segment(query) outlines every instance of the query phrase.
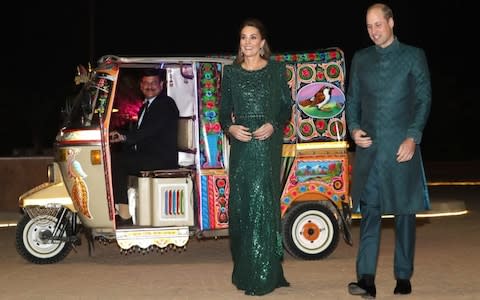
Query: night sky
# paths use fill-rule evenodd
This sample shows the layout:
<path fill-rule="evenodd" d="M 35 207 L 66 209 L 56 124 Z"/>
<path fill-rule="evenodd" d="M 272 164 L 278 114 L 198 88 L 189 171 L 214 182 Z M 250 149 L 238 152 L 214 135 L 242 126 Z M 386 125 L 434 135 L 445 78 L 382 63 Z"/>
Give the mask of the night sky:
<path fill-rule="evenodd" d="M 27 153 L 39 154 L 51 147 L 60 122 L 60 112 L 66 99 L 76 88 L 73 81 L 78 64 L 94 63 L 104 54 L 172 56 L 235 53 L 238 41 L 238 31 L 241 21 L 247 17 L 256 17 L 264 22 L 268 30 L 268 39 L 273 52 L 300 52 L 333 47 L 340 47 L 345 53 L 348 80 L 349 64 L 355 50 L 371 45 L 365 26 L 365 10 L 373 1 L 294 1 L 289 5 L 270 5 L 269 9 L 259 9 L 254 2 L 222 2 L 218 4 L 201 1 L 201 5 L 189 6 L 184 1 L 170 2 L 166 8 L 166 1 L 108 1 L 78 0 L 58 3 L 27 4 L 4 14 L 12 14 L 16 22 L 2 20 L 4 65 L 8 79 L 1 86 L 3 98 L 0 105 L 3 114 L 1 134 L 4 138 L 0 149 L 0 156 Z M 473 25 L 475 19 L 468 16 L 473 10 L 456 1 L 428 4 L 432 1 L 387 1 L 394 11 L 395 32 L 399 40 L 425 49 L 431 70 L 433 94 L 432 112 L 424 134 L 422 149 L 426 160 L 463 160 L 480 158 L 471 145 L 471 137 L 477 135 L 478 123 L 473 121 L 479 109 L 478 84 L 474 82 L 473 49 L 463 46 L 464 38 L 474 34 Z"/>

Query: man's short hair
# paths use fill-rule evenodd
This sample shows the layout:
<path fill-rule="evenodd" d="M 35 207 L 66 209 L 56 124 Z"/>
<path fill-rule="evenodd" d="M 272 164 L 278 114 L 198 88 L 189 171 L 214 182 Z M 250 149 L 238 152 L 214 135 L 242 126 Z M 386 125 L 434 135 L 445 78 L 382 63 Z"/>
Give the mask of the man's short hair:
<path fill-rule="evenodd" d="M 152 68 L 148 69 L 144 69 L 142 72 L 142 73 L 141 77 L 150 76 L 157 76 L 159 77 L 161 81 L 165 81 L 166 77 L 166 73 L 165 69 L 157 69 Z"/>

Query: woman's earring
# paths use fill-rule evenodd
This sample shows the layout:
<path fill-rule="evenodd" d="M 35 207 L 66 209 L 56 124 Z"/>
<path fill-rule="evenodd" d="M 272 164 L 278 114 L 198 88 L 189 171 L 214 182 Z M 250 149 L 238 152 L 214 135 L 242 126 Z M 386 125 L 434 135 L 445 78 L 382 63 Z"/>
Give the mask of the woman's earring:
<path fill-rule="evenodd" d="M 260 48 L 260 56 L 262 56 L 262 58 L 265 54 L 265 52 L 263 48 L 264 47 Z"/>

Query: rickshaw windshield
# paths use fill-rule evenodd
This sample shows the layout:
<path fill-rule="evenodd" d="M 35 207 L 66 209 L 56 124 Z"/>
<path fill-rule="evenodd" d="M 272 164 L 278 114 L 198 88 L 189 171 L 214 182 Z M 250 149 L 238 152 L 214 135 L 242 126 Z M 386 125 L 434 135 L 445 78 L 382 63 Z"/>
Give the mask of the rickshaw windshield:
<path fill-rule="evenodd" d="M 73 100 L 73 105 L 66 121 L 65 128 L 71 128 L 98 127 L 100 118 L 104 119 L 110 97 L 112 92 L 113 82 L 113 77 L 106 73 L 94 73 L 91 80 L 87 82 Z"/>

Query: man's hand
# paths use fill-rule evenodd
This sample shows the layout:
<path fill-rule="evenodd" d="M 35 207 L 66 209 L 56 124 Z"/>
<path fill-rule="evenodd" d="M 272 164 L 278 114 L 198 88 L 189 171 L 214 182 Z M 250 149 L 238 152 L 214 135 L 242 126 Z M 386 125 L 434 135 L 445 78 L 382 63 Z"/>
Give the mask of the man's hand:
<path fill-rule="evenodd" d="M 358 147 L 366 148 L 370 147 L 372 144 L 372 140 L 370 136 L 364 131 L 361 129 L 356 129 L 352 131 L 352 137 L 356 145 L 360 146 Z"/>
<path fill-rule="evenodd" d="M 110 143 L 114 143 L 123 142 L 126 140 L 126 136 L 121 134 L 120 133 L 116 131 L 113 131 L 109 133 L 110 141 Z"/>
<path fill-rule="evenodd" d="M 415 152 L 416 145 L 413 138 L 406 138 L 399 147 L 399 148 L 396 154 L 397 156 L 397 162 L 405 162 L 411 160 Z"/>

